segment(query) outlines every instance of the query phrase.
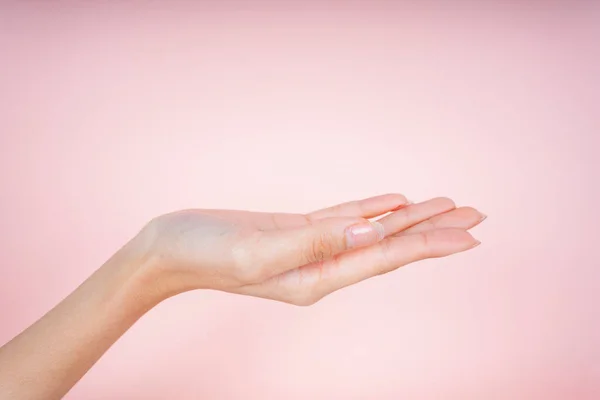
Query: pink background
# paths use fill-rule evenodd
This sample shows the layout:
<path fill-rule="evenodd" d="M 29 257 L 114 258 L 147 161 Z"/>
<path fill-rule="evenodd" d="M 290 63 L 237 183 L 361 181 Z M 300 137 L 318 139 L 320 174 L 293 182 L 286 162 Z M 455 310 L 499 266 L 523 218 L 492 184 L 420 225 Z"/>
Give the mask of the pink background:
<path fill-rule="evenodd" d="M 478 249 L 445 259 L 422 262 L 336 293 L 309 309 L 215 292 L 190 292 L 167 301 L 142 318 L 66 397 L 77 399 L 600 399 L 600 259 L 598 252 L 600 141 L 600 2 L 447 2 L 232 2 L 27 2 L 0 4 L 0 342 L 6 342 L 71 292 L 154 215 L 189 207 L 303 212 L 344 201 L 397 191 L 416 201 L 439 195 L 452 197 L 461 205 L 473 205 L 490 216 L 474 233 L 484 243 Z"/>

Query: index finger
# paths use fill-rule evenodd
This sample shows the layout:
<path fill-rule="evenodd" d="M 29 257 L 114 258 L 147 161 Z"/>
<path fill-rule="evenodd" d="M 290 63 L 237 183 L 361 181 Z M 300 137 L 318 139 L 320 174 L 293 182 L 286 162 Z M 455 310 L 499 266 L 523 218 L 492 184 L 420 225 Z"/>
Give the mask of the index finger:
<path fill-rule="evenodd" d="M 391 193 L 354 201 L 339 204 L 312 212 L 305 216 L 310 220 L 316 220 L 335 217 L 351 217 L 372 218 L 400 208 L 410 203 L 403 194 Z"/>

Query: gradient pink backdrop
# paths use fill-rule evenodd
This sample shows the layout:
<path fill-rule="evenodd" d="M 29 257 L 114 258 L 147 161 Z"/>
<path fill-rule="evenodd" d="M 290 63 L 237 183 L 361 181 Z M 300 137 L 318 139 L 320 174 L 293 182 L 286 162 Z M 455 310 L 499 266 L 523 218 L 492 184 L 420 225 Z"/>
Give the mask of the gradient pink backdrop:
<path fill-rule="evenodd" d="M 442 195 L 484 211 L 490 218 L 473 232 L 484 243 L 478 249 L 446 259 L 425 261 L 331 295 L 313 307 L 305 308 L 214 292 L 193 292 L 168 300 L 142 318 L 68 395 L 70 399 L 600 399 L 600 259 L 598 251 L 600 158 L 600 16 L 598 2 L 381 2 L 109 2 L 5 2 L 0 5 L 0 343 L 8 341 L 73 290 L 154 215 L 190 207 L 286 211 L 302 211 L 387 192 L 399 192 L 416 201 Z"/>

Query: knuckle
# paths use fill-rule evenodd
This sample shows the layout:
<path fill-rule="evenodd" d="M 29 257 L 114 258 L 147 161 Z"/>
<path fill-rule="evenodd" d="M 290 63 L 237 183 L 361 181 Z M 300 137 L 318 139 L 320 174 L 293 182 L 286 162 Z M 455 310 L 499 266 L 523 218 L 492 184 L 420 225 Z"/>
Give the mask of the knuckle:
<path fill-rule="evenodd" d="M 397 201 L 401 203 L 405 203 L 408 201 L 405 195 L 404 195 L 400 193 L 390 193 L 388 195 Z"/>
<path fill-rule="evenodd" d="M 315 220 L 313 215 L 309 213 L 310 214 L 301 214 L 302 217 L 307 226 L 310 226 L 314 224 Z"/>
<path fill-rule="evenodd" d="M 321 233 L 313 240 L 312 240 L 306 251 L 305 257 L 309 263 L 320 262 L 332 256 L 335 252 L 335 247 L 333 243 L 333 239 L 330 234 L 326 233 Z"/>
<path fill-rule="evenodd" d="M 347 203 L 345 204 L 337 204 L 333 206 L 331 206 L 329 210 L 330 210 L 333 215 L 337 215 L 342 214 Z"/>
<path fill-rule="evenodd" d="M 387 240 L 383 240 L 380 244 L 381 253 L 382 261 L 380 267 L 375 270 L 376 275 L 382 275 L 388 273 L 398 267 L 391 260 L 390 255 L 392 251 L 391 241 Z"/>
<path fill-rule="evenodd" d="M 407 227 L 411 225 L 411 223 L 415 218 L 415 211 L 414 207 L 407 207 L 405 208 L 404 208 L 398 213 L 400 217 L 402 226 Z"/>
<path fill-rule="evenodd" d="M 430 238 L 428 233 L 427 232 L 423 232 L 419 234 L 418 235 L 418 246 L 416 246 L 415 251 L 418 257 L 423 258 L 427 257 L 430 252 Z"/>
<path fill-rule="evenodd" d="M 422 222 L 423 226 L 423 228 L 427 230 L 434 230 L 438 228 L 439 224 L 439 220 L 438 220 L 434 218 Z"/>
<path fill-rule="evenodd" d="M 355 200 L 348 203 L 349 208 L 352 209 L 356 210 L 356 214 L 359 215 L 363 215 L 368 214 L 368 210 L 365 207 L 365 202 Z"/>

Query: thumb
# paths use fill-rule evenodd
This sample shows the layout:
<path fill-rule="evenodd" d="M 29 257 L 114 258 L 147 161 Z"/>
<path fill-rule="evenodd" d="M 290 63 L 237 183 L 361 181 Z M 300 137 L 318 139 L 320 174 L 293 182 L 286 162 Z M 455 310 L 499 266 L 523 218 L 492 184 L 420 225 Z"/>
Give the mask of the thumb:
<path fill-rule="evenodd" d="M 250 267 L 259 269 L 259 276 L 267 278 L 304 265 L 322 261 L 348 250 L 372 245 L 382 240 L 385 235 L 383 224 L 360 218 L 325 218 L 303 227 L 299 228 L 275 230 L 262 232 L 259 240 L 254 242 L 253 249 L 248 249 L 246 254 L 253 253 L 254 264 Z"/>

